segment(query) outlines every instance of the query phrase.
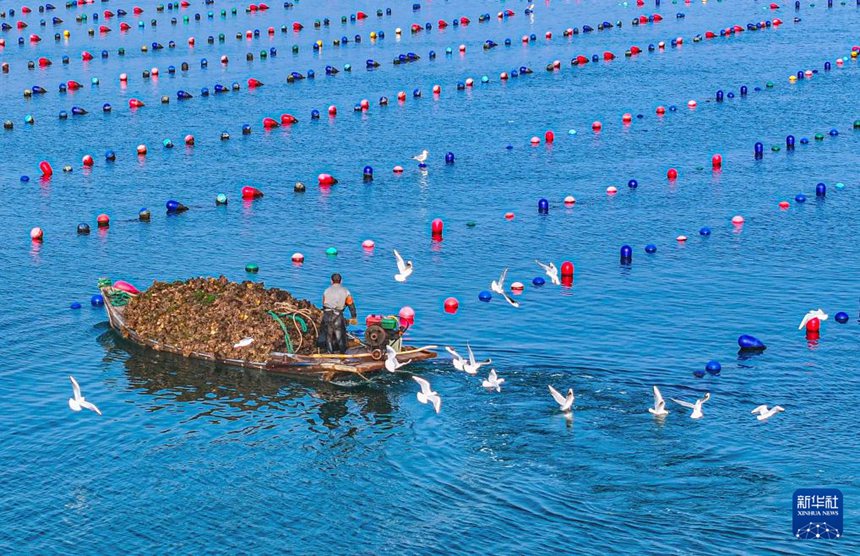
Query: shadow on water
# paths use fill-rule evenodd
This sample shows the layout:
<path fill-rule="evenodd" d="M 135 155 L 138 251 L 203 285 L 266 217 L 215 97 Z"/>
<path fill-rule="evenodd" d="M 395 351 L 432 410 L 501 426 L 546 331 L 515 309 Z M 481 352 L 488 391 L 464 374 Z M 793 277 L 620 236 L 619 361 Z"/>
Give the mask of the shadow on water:
<path fill-rule="evenodd" d="M 282 411 L 292 408 L 313 408 L 324 426 L 334 430 L 346 416 L 358 415 L 377 424 L 389 422 L 398 409 L 390 395 L 391 377 L 384 376 L 372 381 L 326 382 L 315 376 L 284 375 L 252 369 L 237 368 L 210 362 L 186 358 L 175 354 L 160 352 L 140 346 L 119 336 L 104 323 L 96 327 L 107 329 L 96 339 L 105 350 L 103 361 L 107 363 L 123 363 L 130 388 L 143 394 L 176 402 L 202 403 L 216 401 L 237 414 L 227 418 L 240 418 L 242 413 L 259 412 L 266 410 Z"/>

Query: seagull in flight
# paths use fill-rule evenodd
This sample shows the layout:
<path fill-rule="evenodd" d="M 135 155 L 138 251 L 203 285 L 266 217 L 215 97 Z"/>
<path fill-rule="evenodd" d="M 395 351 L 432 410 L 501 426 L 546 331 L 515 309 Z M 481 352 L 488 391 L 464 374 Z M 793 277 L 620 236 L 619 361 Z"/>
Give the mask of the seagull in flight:
<path fill-rule="evenodd" d="M 428 150 L 424 149 L 420 154 L 413 157 L 412 156 L 413 160 L 417 160 L 419 164 L 423 164 L 425 163 L 427 159 L 429 154 Z"/>
<path fill-rule="evenodd" d="M 554 263 L 544 264 L 537 260 L 535 261 L 545 272 L 553 285 L 560 285 L 561 283 L 559 277 L 558 270 Z"/>
<path fill-rule="evenodd" d="M 398 273 L 394 276 L 396 281 L 401 282 L 405 282 L 408 277 L 412 274 L 413 270 L 413 264 L 411 260 L 405 262 L 399 253 L 395 248 L 394 252 L 398 269 Z"/>
<path fill-rule="evenodd" d="M 88 401 L 82 396 L 80 387 L 79 385 L 73 376 L 69 376 L 73 387 L 73 398 L 69 398 L 68 402 L 70 409 L 76 412 L 86 409 L 93 411 L 99 415 L 102 415 L 101 411 L 92 403 Z"/>
<path fill-rule="evenodd" d="M 690 403 L 685 401 L 672 398 L 672 401 L 682 406 L 693 410 L 690 416 L 693 419 L 701 419 L 704 415 L 702 411 L 702 405 L 710 399 L 710 393 L 707 391 L 701 399 L 697 399 L 695 403 Z"/>
<path fill-rule="evenodd" d="M 420 385 L 421 391 L 416 394 L 418 401 L 423 404 L 431 403 L 438 415 L 441 405 L 441 398 L 438 393 L 432 390 L 429 382 L 421 377 L 413 376 L 412 378 Z"/>
<path fill-rule="evenodd" d="M 494 368 L 489 371 L 488 378 L 482 382 L 482 387 L 489 389 L 495 389 L 498 393 L 501 389 L 501 384 L 505 382 L 505 378 L 499 378 Z"/>
<path fill-rule="evenodd" d="M 654 408 L 648 408 L 648 411 L 655 416 L 659 417 L 663 417 L 669 413 L 665 408 L 665 402 L 661 393 L 656 385 L 653 386 L 654 400 Z"/>
<path fill-rule="evenodd" d="M 391 372 L 395 372 L 400 368 L 410 363 L 411 363 L 411 359 L 404 362 L 398 362 L 397 357 L 398 353 L 391 345 L 386 346 L 387 357 L 385 363 L 385 367 L 387 371 Z"/>
<path fill-rule="evenodd" d="M 824 313 L 822 309 L 819 308 L 818 310 L 810 310 L 803 318 L 797 330 L 802 330 L 811 319 L 817 318 L 821 321 L 825 321 L 829 318 L 828 314 Z"/>
<path fill-rule="evenodd" d="M 491 290 L 496 293 L 504 297 L 505 300 L 511 305 L 516 308 L 519 308 L 519 303 L 511 298 L 505 291 L 504 286 L 508 270 L 509 269 L 505 268 L 497 281 L 495 280 L 491 282 Z"/>
<path fill-rule="evenodd" d="M 463 365 L 463 370 L 468 374 L 472 375 L 476 375 L 481 366 L 483 366 L 492 363 L 492 359 L 487 359 L 486 361 L 478 362 L 476 360 L 473 352 L 469 344 L 467 342 L 467 348 L 469 357 L 468 361 L 465 361 Z"/>
<path fill-rule="evenodd" d="M 570 413 L 575 399 L 573 388 L 569 388 L 566 396 L 564 396 L 560 393 L 552 386 L 548 384 L 548 388 L 553 398 L 559 405 L 561 411 L 565 413 Z"/>
<path fill-rule="evenodd" d="M 445 349 L 451 354 L 453 358 L 452 362 L 455 369 L 459 371 L 463 371 L 466 361 L 454 348 L 450 346 L 446 346 Z"/>
<path fill-rule="evenodd" d="M 770 409 L 769 410 L 766 404 L 757 407 L 750 412 L 753 414 L 758 414 L 757 419 L 760 421 L 766 420 L 778 413 L 784 412 L 786 410 L 782 407 L 777 405 Z"/>

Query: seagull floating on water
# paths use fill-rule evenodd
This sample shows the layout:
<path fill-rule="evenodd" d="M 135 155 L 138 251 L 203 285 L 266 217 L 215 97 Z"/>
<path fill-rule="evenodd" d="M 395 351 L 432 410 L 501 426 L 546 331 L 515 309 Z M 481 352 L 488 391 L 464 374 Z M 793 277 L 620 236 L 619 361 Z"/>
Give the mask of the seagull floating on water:
<path fill-rule="evenodd" d="M 505 382 L 505 378 L 499 378 L 496 373 L 495 369 L 491 369 L 488 374 L 488 378 L 482 382 L 482 387 L 489 389 L 494 389 L 499 393 L 501 389 L 501 384 Z"/>
<path fill-rule="evenodd" d="M 693 419 L 698 419 L 703 417 L 704 415 L 702 411 L 702 405 L 710 399 L 710 393 L 707 391 L 701 399 L 697 399 L 695 403 L 690 403 L 685 401 L 672 398 L 672 401 L 682 406 L 693 410 L 690 416 Z"/>
<path fill-rule="evenodd" d="M 561 411 L 565 413 L 570 413 L 575 399 L 573 388 L 569 388 L 566 396 L 564 396 L 560 393 L 552 386 L 548 384 L 548 388 L 553 398 L 559 405 Z"/>
<path fill-rule="evenodd" d="M 254 342 L 254 339 L 250 337 L 246 337 L 241 340 L 232 346 L 235 348 L 241 348 L 249 346 L 250 344 Z"/>
<path fill-rule="evenodd" d="M 396 260 L 398 269 L 398 273 L 394 276 L 396 281 L 401 282 L 405 282 L 408 277 L 412 274 L 413 270 L 413 264 L 411 260 L 404 262 L 404 260 L 397 250 L 395 248 L 394 253 Z"/>
<path fill-rule="evenodd" d="M 653 386 L 654 400 L 654 408 L 648 408 L 648 411 L 655 416 L 661 417 L 667 415 L 669 412 L 665 408 L 665 402 L 663 398 L 661 393 L 656 385 Z"/>
<path fill-rule="evenodd" d="M 508 269 L 505 268 L 497 281 L 491 281 L 491 290 L 496 293 L 504 297 L 505 300 L 511 305 L 516 308 L 519 308 L 519 303 L 511 298 L 505 291 L 504 286 Z"/>
<path fill-rule="evenodd" d="M 385 367 L 387 371 L 391 372 L 395 372 L 400 368 L 410 363 L 411 363 L 411 359 L 404 362 L 398 362 L 397 357 L 398 353 L 391 345 L 386 346 L 387 356 L 385 363 Z"/>
<path fill-rule="evenodd" d="M 766 420 L 778 413 L 784 412 L 786 410 L 782 407 L 777 405 L 770 409 L 769 410 L 766 404 L 765 404 L 757 407 L 750 412 L 753 414 L 758 414 L 757 419 L 760 421 Z"/>
<path fill-rule="evenodd" d="M 561 283 L 559 277 L 558 270 L 554 263 L 544 264 L 537 260 L 535 261 L 545 272 L 553 285 L 560 285 Z"/>
<path fill-rule="evenodd" d="M 421 387 L 421 391 L 416 394 L 418 401 L 423 404 L 431 403 L 438 414 L 441 406 L 441 398 L 438 393 L 432 390 L 429 382 L 421 377 L 414 376 L 412 377 Z"/>
<path fill-rule="evenodd" d="M 829 318 L 828 314 L 824 313 L 822 309 L 819 308 L 818 310 L 810 310 L 803 318 L 797 330 L 802 330 L 811 319 L 817 318 L 821 321 L 825 321 Z"/>
<path fill-rule="evenodd" d="M 455 369 L 459 371 L 463 371 L 466 360 L 456 351 L 451 346 L 446 346 L 445 349 L 451 354 L 453 358 L 452 363 Z"/>
<path fill-rule="evenodd" d="M 88 401 L 82 396 L 80 387 L 79 385 L 73 376 L 69 376 L 73 387 L 73 398 L 69 398 L 68 403 L 69 406 L 73 411 L 78 412 L 84 409 L 88 409 L 100 415 L 102 415 L 101 411 L 92 403 Z"/>
<path fill-rule="evenodd" d="M 412 159 L 418 161 L 420 165 L 425 163 L 427 159 L 429 154 L 428 150 L 424 149 L 420 154 L 413 157 L 412 156 Z"/>
<path fill-rule="evenodd" d="M 473 352 L 469 344 L 467 342 L 467 348 L 469 357 L 468 361 L 465 361 L 463 365 L 463 370 L 468 374 L 472 375 L 476 375 L 481 366 L 483 366 L 492 363 L 492 359 L 487 359 L 486 361 L 478 362 L 476 360 Z"/>

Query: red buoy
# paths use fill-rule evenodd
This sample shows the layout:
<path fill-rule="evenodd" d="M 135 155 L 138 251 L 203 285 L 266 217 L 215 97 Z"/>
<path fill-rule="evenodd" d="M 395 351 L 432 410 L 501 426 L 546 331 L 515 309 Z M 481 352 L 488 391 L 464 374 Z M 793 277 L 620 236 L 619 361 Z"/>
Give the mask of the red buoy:
<path fill-rule="evenodd" d="M 630 113 L 626 113 L 622 116 L 622 120 L 624 124 L 630 124 L 632 121 L 632 116 Z"/>
<path fill-rule="evenodd" d="M 722 158 L 720 154 L 714 154 L 712 157 L 712 168 L 716 170 L 716 169 L 720 169 L 722 165 Z"/>
<path fill-rule="evenodd" d="M 44 177 L 51 177 L 53 173 L 53 170 L 50 164 L 46 161 L 39 162 L 39 167 Z"/>
<path fill-rule="evenodd" d="M 97 224 L 99 228 L 105 228 L 109 227 L 110 223 L 110 219 L 108 215 L 104 214 L 100 214 L 97 218 Z"/>
<path fill-rule="evenodd" d="M 597 132 L 601 131 L 602 127 L 602 123 L 600 121 L 596 121 L 592 123 L 592 127 L 593 131 Z"/>
<path fill-rule="evenodd" d="M 326 173 L 322 173 L 318 175 L 318 181 L 320 186 L 330 186 L 335 184 L 339 182 L 331 175 Z"/>
<path fill-rule="evenodd" d="M 93 159 L 91 155 L 85 155 L 82 160 L 82 163 L 84 167 L 92 167 L 94 163 Z"/>
<path fill-rule="evenodd" d="M 603 60 L 606 61 L 610 61 L 615 59 L 615 55 L 611 52 L 606 50 L 603 54 Z"/>
<path fill-rule="evenodd" d="M 459 303 L 457 299 L 453 297 L 450 297 L 444 300 L 444 309 L 446 313 L 452 314 L 456 313 L 459 307 Z"/>
<path fill-rule="evenodd" d="M 574 266 L 572 262 L 568 261 L 564 261 L 561 266 L 560 273 L 562 277 L 573 277 L 574 273 Z"/>
<path fill-rule="evenodd" d="M 434 239 L 441 239 L 443 234 L 444 224 L 442 220 L 437 218 L 431 222 L 431 232 Z"/>
<path fill-rule="evenodd" d="M 678 174 L 677 170 L 674 168 L 670 168 L 667 172 L 667 178 L 670 180 L 674 180 L 677 178 Z"/>
<path fill-rule="evenodd" d="M 331 105 L 330 107 L 329 105 L 328 112 L 329 116 L 336 116 L 337 112 L 337 108 L 333 105 Z"/>
<path fill-rule="evenodd" d="M 263 197 L 263 192 L 256 188 L 250 186 L 246 186 L 241 189 L 242 200 L 254 200 Z"/>
<path fill-rule="evenodd" d="M 270 129 L 279 127 L 279 123 L 275 119 L 268 117 L 267 117 L 262 120 L 262 124 L 265 130 L 266 129 Z"/>
<path fill-rule="evenodd" d="M 812 332 L 816 333 L 820 331 L 820 322 L 819 318 L 813 318 L 806 322 L 806 332 Z"/>
<path fill-rule="evenodd" d="M 548 143 L 553 143 L 555 138 L 554 133 L 552 130 L 548 130 L 545 134 L 545 142 Z"/>
<path fill-rule="evenodd" d="M 47 67 L 51 65 L 52 63 L 50 60 L 44 57 L 39 57 L 38 62 L 39 67 Z"/>
<path fill-rule="evenodd" d="M 93 59 L 93 55 L 90 53 L 86 51 L 85 50 L 82 54 L 82 60 L 87 61 L 89 61 Z"/>
<path fill-rule="evenodd" d="M 656 110 L 657 115 L 661 115 L 660 116 L 664 115 L 666 110 L 665 107 L 661 106 L 658 106 Z"/>
<path fill-rule="evenodd" d="M 255 88 L 263 85 L 263 83 L 258 80 L 254 78 L 249 78 L 247 82 L 249 88 Z"/>
<path fill-rule="evenodd" d="M 280 118 L 282 126 L 283 125 L 287 125 L 296 123 L 298 121 L 295 117 L 290 114 L 282 114 Z"/>

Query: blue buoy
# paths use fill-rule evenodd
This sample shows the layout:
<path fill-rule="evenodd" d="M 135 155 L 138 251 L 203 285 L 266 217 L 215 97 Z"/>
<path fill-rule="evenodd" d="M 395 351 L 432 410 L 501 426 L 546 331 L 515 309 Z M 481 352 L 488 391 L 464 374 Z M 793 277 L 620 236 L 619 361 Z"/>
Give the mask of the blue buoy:
<path fill-rule="evenodd" d="M 748 92 L 748 87 L 745 85 L 744 85 L 740 87 L 740 95 L 743 97 L 747 96 Z"/>
<path fill-rule="evenodd" d="M 20 181 L 25 183 L 30 181 L 30 180 L 29 176 L 23 175 L 20 177 Z"/>
<path fill-rule="evenodd" d="M 176 214 L 188 210 L 188 207 L 179 202 L 175 200 L 168 200 L 166 203 L 166 209 L 169 214 Z"/>
<path fill-rule="evenodd" d="M 77 227 L 77 233 L 80 235 L 86 235 L 90 233 L 90 226 L 86 223 L 80 223 Z"/>
<path fill-rule="evenodd" d="M 724 98 L 724 93 L 722 90 L 718 90 L 715 97 L 717 102 L 722 102 Z"/>
<path fill-rule="evenodd" d="M 755 159 L 762 159 L 763 157 L 764 147 L 763 143 L 760 142 L 756 142 L 754 148 L 754 155 Z"/>
<path fill-rule="evenodd" d="M 104 300 L 102 295 L 100 294 L 96 294 L 91 297 L 90 301 L 92 306 L 96 307 L 100 307 L 104 305 Z"/>
<path fill-rule="evenodd" d="M 543 198 L 541 198 L 538 202 L 538 210 L 539 214 L 548 214 L 549 210 L 549 203 L 547 199 Z"/>
<path fill-rule="evenodd" d="M 492 297 L 492 296 L 491 292 L 484 290 L 484 291 L 479 292 L 478 299 L 483 302 L 487 302 L 491 301 Z"/>
<path fill-rule="evenodd" d="M 699 234 L 702 236 L 710 236 L 711 234 L 711 229 L 708 227 L 703 227 L 699 230 Z"/>
<path fill-rule="evenodd" d="M 546 282 L 544 278 L 539 276 L 537 277 L 536 277 L 532 280 L 532 284 L 536 287 L 540 287 L 544 286 Z"/>
<path fill-rule="evenodd" d="M 721 371 L 721 364 L 715 360 L 711 360 L 706 363 L 705 369 L 709 374 L 714 375 L 718 375 Z"/>
<path fill-rule="evenodd" d="M 795 201 L 798 203 L 805 203 L 807 199 L 807 198 L 804 194 L 800 193 L 795 196 Z"/>
<path fill-rule="evenodd" d="M 697 369 L 693 371 L 693 375 L 698 378 L 703 378 L 705 375 L 705 371 L 700 369 Z"/>
<path fill-rule="evenodd" d="M 836 135 L 837 137 L 839 133 L 837 129 L 834 128 L 829 131 L 829 135 L 835 137 Z"/>
<path fill-rule="evenodd" d="M 750 351 L 752 352 L 763 351 L 767 348 L 760 340 L 755 337 L 750 335 L 745 334 L 740 336 L 737 341 L 741 351 Z"/>
<path fill-rule="evenodd" d="M 826 195 L 826 185 L 823 183 L 818 183 L 816 186 L 816 196 L 820 198 L 825 197 Z"/>
<path fill-rule="evenodd" d="M 793 135 L 790 135 L 786 136 L 786 147 L 789 151 L 795 148 L 795 138 Z"/>
<path fill-rule="evenodd" d="M 632 189 L 636 189 L 638 186 L 638 181 L 634 179 L 632 179 L 628 181 L 628 187 Z"/>
<path fill-rule="evenodd" d="M 809 143 L 809 139 L 805 137 L 803 137 L 800 139 L 800 143 L 803 145 L 805 145 Z"/>
<path fill-rule="evenodd" d="M 843 324 L 847 323 L 849 319 L 849 317 L 848 313 L 840 311 L 836 314 L 834 318 L 838 323 Z"/>
<path fill-rule="evenodd" d="M 649 244 L 645 246 L 645 252 L 649 254 L 654 254 L 657 250 L 657 249 L 656 245 L 652 244 Z"/>
<path fill-rule="evenodd" d="M 453 152 L 447 152 L 445 156 L 445 163 L 448 164 L 453 164 L 455 159 L 454 154 Z"/>
<path fill-rule="evenodd" d="M 623 245 L 620 250 L 620 258 L 622 262 L 628 263 L 632 261 L 632 248 L 628 245 Z"/>
<path fill-rule="evenodd" d="M 106 160 L 109 161 L 115 161 L 116 157 L 115 153 L 111 150 L 108 150 L 105 155 Z"/>
<path fill-rule="evenodd" d="M 77 302 L 72 302 L 70 305 L 70 309 L 75 310 L 81 309 L 82 307 L 81 303 Z"/>

